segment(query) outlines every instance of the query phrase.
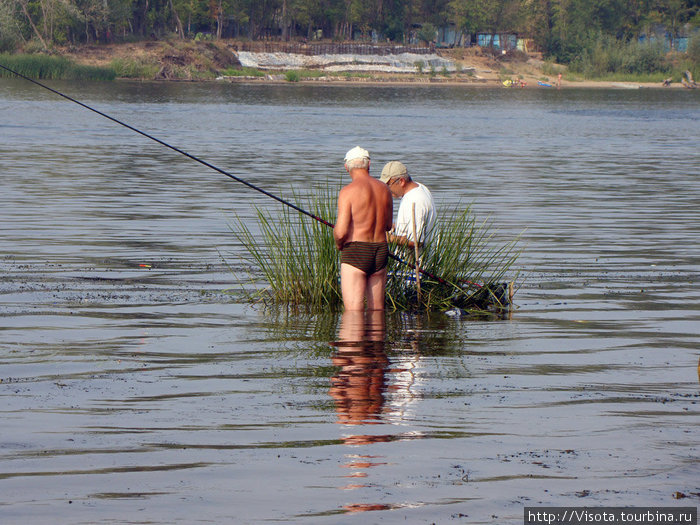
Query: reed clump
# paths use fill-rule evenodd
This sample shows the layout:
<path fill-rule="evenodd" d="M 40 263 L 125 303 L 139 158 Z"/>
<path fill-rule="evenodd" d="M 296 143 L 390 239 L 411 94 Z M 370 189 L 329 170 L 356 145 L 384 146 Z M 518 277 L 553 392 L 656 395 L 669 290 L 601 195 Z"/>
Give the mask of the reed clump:
<path fill-rule="evenodd" d="M 231 228 L 248 253 L 248 261 L 259 273 L 251 274 L 253 283 L 266 282 L 267 286 L 262 289 L 256 288 L 247 294 L 250 299 L 271 304 L 286 304 L 304 306 L 315 311 L 336 310 L 341 303 L 341 293 L 338 279 L 339 263 L 331 228 L 288 207 L 284 206 L 274 211 L 257 209 L 258 232 L 253 232 L 239 216 Z M 295 195 L 293 201 L 297 206 L 331 222 L 335 220 L 335 200 L 338 192 L 327 187 L 304 199 Z"/>
<path fill-rule="evenodd" d="M 387 286 L 387 308 L 394 310 L 414 310 L 443 311 L 457 308 L 471 312 L 501 310 L 509 306 L 507 275 L 519 255 L 518 238 L 502 244 L 497 243 L 491 221 L 477 221 L 469 206 L 458 205 L 451 210 L 442 210 L 432 235 L 419 254 L 420 266 L 425 272 L 420 274 L 420 294 L 416 282 L 416 266 L 413 251 L 403 251 L 396 246 L 389 246 L 397 258 L 389 258 Z M 307 308 L 313 311 L 339 310 L 342 305 L 339 277 L 339 253 L 336 249 L 331 228 L 288 207 L 272 211 L 257 209 L 257 232 L 238 216 L 230 228 L 247 252 L 247 261 L 255 271 L 251 272 L 251 283 L 256 285 L 246 293 L 249 299 L 271 305 L 290 305 Z M 306 198 L 294 197 L 294 204 L 330 222 L 335 223 L 338 188 L 327 187 Z"/>
<path fill-rule="evenodd" d="M 107 68 L 94 66 L 80 65 L 64 57 L 41 54 L 2 54 L 0 58 L 0 63 L 22 75 L 35 79 L 56 80 L 79 80 L 110 81 L 116 79 L 116 72 L 111 68 Z M 8 77 L 13 75 L 5 70 L 0 70 L 0 76 Z"/>
<path fill-rule="evenodd" d="M 414 251 L 393 247 L 393 251 L 401 261 L 392 258 L 389 262 L 389 278 L 387 282 L 387 302 L 394 310 L 446 310 L 457 308 L 469 311 L 497 311 L 509 307 L 512 287 L 508 281 L 513 282 L 515 277 L 507 278 L 520 252 L 518 245 L 519 237 L 504 243 L 497 241 L 492 220 L 478 221 L 468 205 L 459 204 L 451 209 L 440 211 L 438 220 L 430 238 L 420 250 L 418 267 L 421 271 L 417 280 Z"/>

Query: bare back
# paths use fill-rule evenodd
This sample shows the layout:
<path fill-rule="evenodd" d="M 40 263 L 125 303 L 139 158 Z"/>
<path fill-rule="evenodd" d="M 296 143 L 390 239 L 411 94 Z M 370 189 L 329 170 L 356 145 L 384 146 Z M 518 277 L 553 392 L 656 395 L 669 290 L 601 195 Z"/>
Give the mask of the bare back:
<path fill-rule="evenodd" d="M 347 242 L 381 242 L 386 240 L 386 232 L 392 228 L 393 202 L 391 194 L 387 185 L 373 178 L 363 169 L 360 174 L 353 173 L 353 181 L 341 190 L 338 199 L 338 217 L 334 231 L 336 242 L 340 248 Z"/>

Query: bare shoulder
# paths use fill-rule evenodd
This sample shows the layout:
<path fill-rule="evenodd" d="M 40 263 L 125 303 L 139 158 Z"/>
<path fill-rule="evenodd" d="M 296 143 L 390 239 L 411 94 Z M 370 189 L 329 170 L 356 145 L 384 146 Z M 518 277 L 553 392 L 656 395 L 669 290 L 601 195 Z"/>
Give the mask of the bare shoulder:
<path fill-rule="evenodd" d="M 356 180 L 351 182 L 342 188 L 339 195 L 345 197 L 349 197 L 356 193 L 360 190 L 362 185 L 360 181 Z"/>
<path fill-rule="evenodd" d="M 384 194 L 389 196 L 390 197 L 391 197 L 391 193 L 388 186 L 383 182 L 382 182 L 377 179 L 372 178 L 371 181 L 372 186 L 374 190 L 379 192 L 380 194 Z"/>
<path fill-rule="evenodd" d="M 352 182 L 342 187 L 339 193 L 339 197 L 347 196 L 348 194 L 353 192 L 353 184 Z"/>

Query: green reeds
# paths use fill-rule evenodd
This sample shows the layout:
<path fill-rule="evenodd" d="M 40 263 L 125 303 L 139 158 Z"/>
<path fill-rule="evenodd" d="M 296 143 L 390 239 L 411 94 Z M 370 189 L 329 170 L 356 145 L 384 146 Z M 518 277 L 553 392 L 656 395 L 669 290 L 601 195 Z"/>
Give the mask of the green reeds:
<path fill-rule="evenodd" d="M 264 77 L 266 73 L 261 70 L 254 68 L 248 67 L 244 67 L 240 69 L 236 69 L 231 67 L 220 72 L 221 76 L 239 77 L 243 76 L 254 77 Z"/>
<path fill-rule="evenodd" d="M 13 55 L 5 54 L 0 56 L 0 63 L 13 70 L 25 76 L 36 79 L 57 80 L 88 80 L 107 81 L 116 79 L 116 74 L 113 69 L 100 67 L 79 65 L 64 57 L 52 56 L 40 54 L 25 54 Z M 13 75 L 5 70 L 0 70 L 0 76 L 9 77 Z"/>
<path fill-rule="evenodd" d="M 260 234 L 252 232 L 241 218 L 237 217 L 236 224 L 230 228 L 249 253 L 248 262 L 261 271 L 263 279 L 269 284 L 265 289 L 249 292 L 249 298 L 272 304 L 287 304 L 305 306 L 312 310 L 336 310 L 341 303 L 341 296 L 338 278 L 339 274 L 339 260 L 332 233 L 332 229 L 288 207 L 282 207 L 273 211 L 256 209 Z M 295 195 L 294 200 L 297 206 L 331 222 L 335 221 L 337 190 L 326 188 L 304 199 Z M 253 282 L 258 279 L 253 275 Z"/>
<path fill-rule="evenodd" d="M 415 258 L 412 251 L 404 251 L 395 246 L 389 247 L 404 263 L 389 258 L 387 288 L 387 308 L 394 310 L 447 310 L 455 307 L 470 311 L 500 310 L 506 307 L 508 302 L 507 282 L 515 278 L 505 278 L 519 254 L 516 248 L 518 238 L 501 245 L 496 242 L 490 221 L 477 222 L 469 206 L 458 205 L 451 210 L 439 210 L 439 217 L 431 239 L 420 252 L 420 267 L 432 276 L 421 274 L 421 292 L 419 296 L 415 282 Z M 251 273 L 252 283 L 258 285 L 263 280 L 267 286 L 249 291 L 248 298 L 268 304 L 302 306 L 314 311 L 339 310 L 342 304 L 339 282 L 339 257 L 330 228 L 287 207 L 271 211 L 257 210 L 259 233 L 252 231 L 239 216 L 231 229 L 246 250 L 251 267 L 260 272 Z M 327 187 L 305 199 L 295 198 L 295 205 L 331 222 L 335 222 L 337 189 Z"/>
<path fill-rule="evenodd" d="M 516 278 L 507 276 L 519 254 L 517 247 L 518 237 L 504 244 L 497 243 L 491 220 L 478 222 L 469 207 L 460 204 L 449 210 L 439 210 L 438 219 L 430 239 L 420 250 L 420 297 L 415 282 L 415 258 L 412 251 L 393 247 L 394 252 L 406 264 L 390 259 L 387 286 L 387 301 L 392 308 L 402 310 L 422 309 L 429 310 L 447 310 L 455 307 L 471 311 L 498 310 L 508 306 L 508 282 Z"/>

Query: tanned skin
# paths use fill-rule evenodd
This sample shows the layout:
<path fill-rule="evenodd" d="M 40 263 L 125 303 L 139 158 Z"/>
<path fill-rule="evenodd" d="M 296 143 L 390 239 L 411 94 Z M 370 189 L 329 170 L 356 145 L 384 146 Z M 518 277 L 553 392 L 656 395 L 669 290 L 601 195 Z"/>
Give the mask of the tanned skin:
<path fill-rule="evenodd" d="M 338 212 L 334 232 L 336 246 L 340 251 L 348 242 L 386 242 L 387 231 L 392 228 L 393 200 L 387 185 L 370 176 L 368 168 L 354 168 L 350 160 L 345 166 L 353 182 L 341 189 L 338 199 Z M 343 263 L 340 270 L 341 288 L 345 310 L 363 310 L 365 298 L 368 310 L 384 310 L 387 269 L 383 269 L 370 275 L 353 266 Z"/>

